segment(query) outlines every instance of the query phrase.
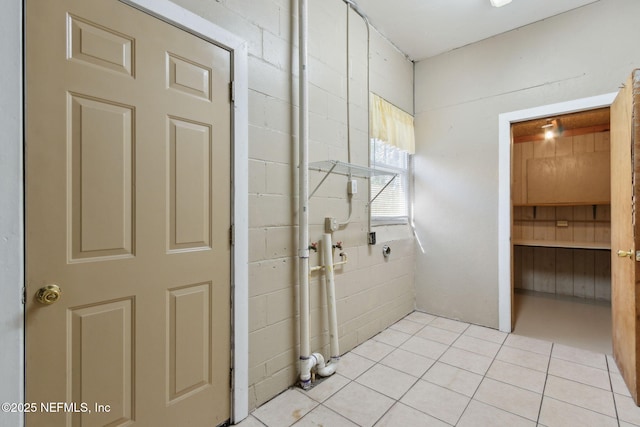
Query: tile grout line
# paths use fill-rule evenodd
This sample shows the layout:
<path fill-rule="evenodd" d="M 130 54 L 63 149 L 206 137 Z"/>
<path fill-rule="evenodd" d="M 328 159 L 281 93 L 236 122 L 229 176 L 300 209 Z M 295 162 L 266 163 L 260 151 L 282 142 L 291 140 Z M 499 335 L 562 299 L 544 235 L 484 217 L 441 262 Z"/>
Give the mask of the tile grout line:
<path fill-rule="evenodd" d="M 312 412 L 321 407 L 357 425 L 360 424 L 324 405 L 334 396 L 352 383 L 355 383 L 392 401 L 391 406 L 372 423 L 378 423 L 388 414 L 395 405 L 402 404 L 435 419 L 440 418 L 401 402 L 401 401 L 421 380 L 468 398 L 468 402 L 455 421 L 455 425 L 459 424 L 461 419 L 468 410 L 473 399 L 484 404 L 525 420 L 534 421 L 521 415 L 475 399 L 481 385 L 487 378 L 526 391 L 538 393 L 532 390 L 507 382 L 488 377 L 488 373 L 497 361 L 537 372 L 541 371 L 498 359 L 496 358 L 504 348 L 512 348 L 522 351 L 531 351 L 507 344 L 510 333 L 506 335 L 491 358 L 489 365 L 482 375 L 478 384 L 471 396 L 462 393 L 448 387 L 440 385 L 423 378 L 429 372 L 439 363 L 479 376 L 478 372 L 471 371 L 442 361 L 443 356 L 452 349 L 462 350 L 475 355 L 486 357 L 491 357 L 484 353 L 455 346 L 463 337 L 469 337 L 488 344 L 498 344 L 497 340 L 486 337 L 476 337 L 467 333 L 473 324 L 437 316 L 433 317 L 425 323 L 404 318 L 397 321 L 405 320 L 421 327 L 411 334 L 402 330 L 394 329 L 390 326 L 365 341 L 372 341 L 388 346 L 391 350 L 378 360 L 374 360 L 357 353 L 353 354 L 373 363 L 371 365 L 352 379 L 342 375 L 341 376 L 347 380 L 346 384 L 331 392 L 329 396 L 322 401 L 316 400 L 294 386 L 292 387 L 315 403 L 312 409 L 299 419 L 293 422 L 291 426 L 298 424 Z M 378 365 L 408 375 L 414 379 L 405 391 L 397 399 L 357 381 L 356 380 Z M 433 359 L 422 354 L 400 348 L 409 340 L 415 337 L 429 325 L 443 331 L 458 334 L 449 344 L 437 341 L 428 338 L 418 337 L 427 341 L 442 345 L 445 348 L 437 358 Z M 397 350 L 402 350 L 434 361 L 421 375 L 415 376 L 411 374 L 381 363 L 386 357 Z M 545 398 L 546 387 L 551 376 L 560 378 L 593 388 L 600 388 L 581 381 L 550 374 L 550 365 L 552 361 L 552 356 L 557 344 L 551 341 L 551 347 L 547 363 L 542 391 L 540 395 L 541 398 L 537 416 L 536 423 L 540 426 L 541 412 Z M 408 339 L 396 345 L 374 339 L 386 330 L 390 330 L 407 335 Z M 609 390 L 614 401 L 614 411 L 617 424 L 621 425 L 611 374 L 611 362 L 605 353 L 605 371 L 608 375 Z M 439 318 L 465 324 L 464 328 L 459 332 L 433 325 L 431 324 Z M 608 415 L 562 400 L 558 400 L 572 406 L 604 416 Z M 557 359 L 576 364 L 588 368 L 599 369 L 593 366 L 570 360 L 559 358 Z M 249 415 L 260 425 L 268 427 L 274 427 L 267 424 L 252 414 Z M 535 351 L 530 352 L 536 354 L 542 354 Z M 442 421 L 448 424 L 444 419 Z"/>
<path fill-rule="evenodd" d="M 501 344 L 499 350 L 493 358 L 491 363 L 483 375 L 481 380 L 473 394 L 470 399 L 469 402 L 462 413 L 460 418 L 464 415 L 472 401 L 475 401 L 496 409 L 512 415 L 524 420 L 531 421 L 532 420 L 521 415 L 499 407 L 489 403 L 486 403 L 480 400 L 476 400 L 475 397 L 483 381 L 487 379 L 494 381 L 517 388 L 522 390 L 531 392 L 536 393 L 531 390 L 526 389 L 519 386 L 495 379 L 486 376 L 496 360 L 501 361 L 497 359 L 497 355 L 504 346 L 512 348 L 505 343 L 507 339 L 510 334 L 507 335 Z M 514 365 L 514 366 L 522 367 L 518 365 Z M 508 363 L 507 361 L 502 363 Z"/>
<path fill-rule="evenodd" d="M 254 417 L 252 418 L 254 419 L 263 426 L 267 427 L 271 427 L 269 426 L 263 422 L 258 418 L 257 417 L 252 415 L 251 413 L 250 416 L 250 417 Z"/>
<path fill-rule="evenodd" d="M 606 371 L 608 375 L 614 405 L 614 409 L 616 416 L 616 421 L 619 427 L 620 422 L 615 399 L 615 394 L 613 390 L 613 385 L 612 385 L 609 367 L 609 360 L 604 353 L 606 367 L 607 367 Z M 610 391 L 589 384 L 555 375 L 549 373 L 547 368 L 547 373 L 545 381 L 545 390 L 546 388 L 546 381 L 551 376 L 575 383 L 605 391 Z M 611 418 L 610 416 L 601 412 L 588 408 L 583 407 L 583 406 L 557 398 L 551 398 L 553 399 L 578 408 L 607 417 Z M 566 359 L 556 357 L 556 359 L 576 364 L 581 366 L 596 369 L 600 369 L 592 366 L 577 362 L 573 362 Z M 552 343 L 552 355 L 553 353 L 553 349 L 557 343 Z"/>
<path fill-rule="evenodd" d="M 526 369 L 536 370 L 496 359 L 498 354 L 503 347 L 514 348 L 524 351 L 529 351 L 515 347 L 509 346 L 506 342 L 508 338 L 511 334 L 507 334 L 507 335 L 501 344 L 499 350 L 493 358 L 491 363 L 483 375 L 479 384 L 465 409 L 462 414 L 463 416 L 472 400 L 475 401 L 520 418 L 524 420 L 533 421 L 526 417 L 508 410 L 501 408 L 489 403 L 474 399 L 483 381 L 486 379 L 504 384 L 521 390 L 531 392 L 536 394 L 540 394 L 534 391 L 506 382 L 486 376 L 496 360 L 500 362 Z M 541 394 L 541 402 L 542 402 L 543 394 Z M 545 384 L 546 382 L 546 374 L 545 376 Z M 540 410 L 538 412 L 538 419 L 539 415 Z M 540 353 L 530 352 L 536 354 Z M 464 370 L 470 372 L 470 371 Z"/>
<path fill-rule="evenodd" d="M 493 364 L 495 360 L 495 355 L 485 373 L 482 376 L 482 378 L 478 384 L 471 397 L 470 395 L 469 400 L 463 411 L 461 413 L 455 425 L 457 425 L 460 421 L 468 409 L 472 401 L 474 401 L 474 398 L 480 386 L 486 377 L 486 374 L 489 370 Z M 499 352 L 503 345 L 504 344 L 500 344 L 500 347 L 498 351 Z M 468 328 L 464 330 L 468 330 Z M 462 334 L 460 334 L 461 338 Z"/>
<path fill-rule="evenodd" d="M 423 376 L 437 363 L 441 363 L 443 364 L 472 374 L 479 375 L 478 373 L 456 366 L 440 360 L 447 351 L 452 348 L 462 350 L 476 355 L 488 357 L 488 356 L 478 353 L 453 346 L 469 329 L 473 325 L 468 324 L 466 328 L 460 332 L 458 336 L 448 347 L 435 361 L 433 365 L 427 370 Z M 455 425 L 457 425 L 464 414 L 467 410 L 470 404 L 473 400 L 481 384 L 484 380 L 488 371 L 493 364 L 498 353 L 504 344 L 505 339 L 496 353 L 496 356 L 493 357 L 489 366 L 482 376 L 482 377 L 472 396 L 468 396 L 446 387 L 442 387 L 446 389 L 463 396 L 469 398 L 467 404 L 456 421 Z M 443 386 L 433 383 L 427 380 L 423 380 L 437 386 Z M 494 342 L 478 338 L 477 339 L 492 343 Z M 518 415 L 512 413 L 508 411 L 504 411 L 506 412 L 521 417 Z M 486 404 L 489 406 L 495 407 L 496 406 Z M 497 408 L 501 410 L 503 409 Z"/>
<path fill-rule="evenodd" d="M 400 400 L 409 390 L 419 382 L 421 378 L 417 376 L 416 380 L 399 399 L 396 399 L 378 391 L 364 384 L 357 382 L 357 379 L 372 369 L 377 365 L 385 366 L 383 367 L 387 368 L 392 369 L 399 372 L 403 372 L 394 368 L 384 365 L 380 364 L 380 361 L 399 348 L 399 346 L 395 346 L 385 343 L 381 343 L 389 346 L 395 348 L 384 356 L 378 361 L 373 360 L 359 354 L 353 353 L 372 362 L 374 362 L 374 364 L 358 375 L 353 379 L 348 378 L 350 382 L 353 382 L 372 391 L 390 399 L 394 400 L 394 402 L 380 417 L 375 420 L 374 425 L 380 421 L 397 403 L 401 403 Z M 424 324 L 418 322 L 414 322 L 405 318 L 398 320 L 406 320 L 410 322 L 423 325 L 424 326 L 412 334 L 389 327 L 389 329 L 399 332 L 404 333 L 413 337 L 431 322 L 436 319 L 435 318 Z M 354 420 L 344 417 L 354 424 L 359 425 Z M 342 389 L 349 385 L 349 383 L 341 388 Z M 337 390 L 331 397 L 337 393 Z M 324 406 L 323 402 L 320 404 Z M 413 376 L 408 374 L 406 375 Z M 330 398 L 325 399 L 329 400 Z"/>
<path fill-rule="evenodd" d="M 293 427 L 308 415 L 320 406 L 322 405 L 322 404 L 314 399 L 313 399 L 306 395 L 305 390 L 301 390 L 297 385 L 292 388 L 305 397 L 309 399 L 315 403 L 315 405 L 307 412 L 300 418 L 292 423 L 289 427 Z"/>
<path fill-rule="evenodd" d="M 615 400 L 615 394 L 611 383 L 611 390 L 607 390 L 588 384 L 583 383 L 579 381 L 563 377 L 549 373 L 547 367 L 547 374 L 545 380 L 545 391 L 548 377 L 552 377 L 571 382 L 584 386 L 585 386 L 602 391 L 611 391 L 612 395 L 616 421 L 620 426 L 620 421 Z M 609 418 L 614 418 L 607 414 L 581 405 L 576 403 L 561 399 L 557 397 L 550 397 L 548 398 L 569 405 L 573 407 Z M 605 354 L 605 362 L 607 366 L 607 373 L 609 373 L 608 364 L 608 360 Z M 591 367 L 590 366 L 574 362 L 575 363 L 582 366 Z M 556 343 L 552 343 L 552 353 Z M 555 358 L 558 360 L 567 361 L 566 359 Z M 611 381 L 610 374 L 609 375 L 609 381 Z M 553 357 L 552 355 L 550 358 L 550 362 Z M 593 369 L 599 369 L 598 367 Z M 543 393 L 543 398 L 545 397 Z"/>
<path fill-rule="evenodd" d="M 335 411 L 330 407 L 325 405 L 325 403 L 338 393 L 344 389 L 352 383 L 356 382 L 355 379 L 351 379 L 342 375 L 341 376 L 349 381 L 346 384 L 336 390 L 328 397 L 324 401 L 320 402 L 308 396 L 307 397 L 317 403 L 317 404 L 312 410 L 308 412 L 301 418 L 289 427 L 293 427 L 299 422 L 312 412 L 319 407 L 322 407 L 330 411 L 335 413 L 343 418 L 356 425 L 361 426 L 353 420 Z M 367 369 L 360 375 L 364 374 L 369 369 Z M 365 387 L 363 384 L 356 383 Z M 328 381 L 331 377 L 327 377 Z M 272 427 L 271 425 L 266 427 Z M 334 375 L 338 373 L 336 372 Z"/>
<path fill-rule="evenodd" d="M 400 400 L 421 380 L 421 377 L 416 377 L 416 381 L 414 381 L 412 385 L 409 387 L 407 389 L 398 399 L 393 399 L 396 401 L 377 419 L 373 425 L 377 424 L 381 420 L 390 412 L 392 408 L 398 404 L 402 404 L 404 405 Z M 411 337 L 413 337 L 419 332 L 423 330 L 426 326 L 437 318 L 437 317 L 433 319 L 432 319 L 428 322 L 424 324 L 422 328 L 421 328 L 413 334 L 411 334 Z M 394 351 L 400 349 L 400 345 L 404 344 L 404 342 L 398 346 L 396 346 Z M 430 367 L 421 375 L 423 375 L 432 367 Z M 418 410 L 408 405 L 405 405 L 407 407 Z M 379 365 L 380 362 L 375 363 Z M 391 367 L 387 368 L 393 369 L 395 369 Z M 385 365 L 381 365 L 386 367 L 388 367 Z M 401 372 L 403 371 L 400 371 L 396 370 L 396 371 Z M 425 415 L 432 416 L 428 414 L 427 414 Z M 412 376 L 413 375 L 407 374 L 408 375 Z M 425 412 L 419 411 L 420 412 L 424 413 Z M 415 322 L 413 323 L 417 323 L 419 322 Z M 411 354 L 415 354 L 417 353 L 413 353 Z M 407 339 L 405 342 L 408 341 Z"/>
<path fill-rule="evenodd" d="M 451 344 L 447 345 L 447 349 L 442 352 L 437 358 L 434 359 L 433 358 L 434 362 L 418 379 L 414 385 L 421 381 L 421 380 L 427 382 L 436 386 L 441 387 L 445 389 L 461 395 L 465 396 L 460 393 L 456 392 L 455 391 L 430 382 L 422 379 L 438 362 L 443 363 L 449 366 L 453 366 L 440 361 L 441 357 L 450 349 L 452 348 L 452 344 L 460 338 L 464 332 L 465 331 L 469 328 L 470 324 L 469 323 L 462 332 L 460 332 L 458 337 Z M 446 424 L 450 424 L 448 422 L 439 418 L 434 415 L 430 414 L 428 414 L 416 408 L 414 408 L 410 406 L 410 407 L 423 413 Z M 421 327 L 420 332 L 425 327 L 431 323 L 438 318 L 440 317 L 438 316 L 427 324 L 422 328 Z M 458 423 L 461 417 L 464 412 L 464 409 L 456 421 L 454 425 Z M 424 340 L 435 342 L 437 343 L 437 341 L 434 341 L 426 339 Z M 446 345 L 447 344 L 441 343 L 438 344 Z M 408 394 L 408 389 L 406 393 L 405 391 L 405 396 L 407 392 Z M 419 332 L 417 330 L 416 334 Z M 443 328 L 439 328 L 437 329 L 441 329 Z M 466 411 L 466 406 L 465 409 Z"/>
<path fill-rule="evenodd" d="M 373 425 L 375 426 L 381 420 L 390 412 L 393 407 L 400 403 L 400 399 L 401 399 L 419 382 L 421 377 L 416 377 L 416 379 L 410 387 L 397 399 L 395 399 L 395 403 L 380 416 Z M 401 344 L 396 347 L 394 351 L 399 349 L 402 344 L 403 344 L 412 338 L 416 336 L 417 333 L 424 329 L 427 325 L 435 320 L 436 319 L 432 319 L 427 322 L 428 323 L 421 324 L 424 326 L 412 334 L 406 334 L 412 336 L 406 340 Z M 388 366 L 387 366 L 388 368 L 393 369 L 395 369 Z M 393 353 L 393 351 L 390 353 L 389 354 Z M 387 365 L 382 365 L 382 366 L 386 366 Z M 412 320 L 408 321 L 412 322 Z M 419 322 L 415 322 L 413 323 L 417 323 Z M 399 331 L 397 332 L 401 332 L 403 331 Z M 376 362 L 379 363 L 381 362 Z M 402 371 L 397 371 L 400 372 Z"/>
<path fill-rule="evenodd" d="M 440 360 L 447 351 L 452 348 L 462 350 L 479 356 L 490 357 L 483 354 L 452 346 L 461 338 L 462 338 L 472 325 L 468 323 L 464 330 L 457 332 L 458 336 L 451 344 L 447 344 L 425 338 L 419 337 L 427 341 L 430 341 L 438 344 L 447 345 L 447 349 L 437 358 L 435 359 L 433 364 L 427 369 L 423 375 L 417 378 L 417 379 L 412 385 L 399 399 L 395 399 L 395 403 L 392 407 L 397 403 L 403 403 L 399 401 L 408 393 L 408 391 L 421 380 L 453 392 L 465 397 L 469 398 L 469 401 L 462 412 L 456 423 L 457 424 L 462 416 L 465 412 L 478 391 L 480 385 L 485 378 L 489 378 L 493 381 L 499 382 L 523 390 L 539 394 L 534 391 L 506 382 L 487 377 L 487 373 L 496 360 L 498 354 L 503 347 L 512 348 L 523 351 L 528 351 L 530 350 L 525 350 L 518 347 L 514 347 L 506 344 L 507 339 L 510 334 L 506 335 L 495 355 L 491 359 L 491 363 L 482 376 L 482 378 L 478 386 L 471 397 L 463 394 L 456 391 L 431 382 L 422 378 L 434 366 L 439 363 L 476 375 L 481 375 L 476 372 L 471 371 L 445 362 Z M 371 367 L 361 373 L 356 379 L 349 380 L 392 399 L 391 397 L 356 381 L 359 377 L 374 367 L 375 365 L 380 364 L 380 361 L 376 361 L 355 353 L 355 354 L 368 360 L 375 363 Z M 477 400 L 482 403 L 523 419 L 526 420 L 531 420 L 520 415 L 495 406 L 490 404 L 485 403 Z M 423 327 L 411 335 L 412 337 L 416 336 L 421 331 L 432 322 L 438 318 L 437 317 L 429 322 L 423 325 Z M 545 373 L 545 385 L 551 357 L 551 351 L 549 354 L 549 360 L 547 363 L 547 370 Z M 481 338 L 471 337 L 489 343 L 497 344 L 499 343 Z M 440 419 L 410 406 L 408 406 L 429 416 L 440 420 Z M 390 407 L 376 422 L 379 422 L 391 409 Z M 517 365 L 507 362 L 503 362 L 509 364 L 527 369 L 532 369 Z M 400 349 L 400 346 L 395 346 L 389 345 L 395 349 Z M 454 332 L 442 328 L 438 328 L 450 332 Z M 541 404 L 543 396 L 545 395 L 541 394 Z M 538 414 L 538 419 L 540 414 L 540 408 Z M 536 354 L 541 354 L 534 352 L 530 352 Z M 387 368 L 394 369 L 391 366 Z M 446 422 L 444 419 L 440 421 Z M 421 356 L 426 357 L 426 356 L 420 354 Z M 417 321 L 412 323 L 418 323 Z M 409 353 L 418 354 L 411 352 Z"/>
<path fill-rule="evenodd" d="M 616 419 L 618 426 L 619 427 L 620 427 L 620 417 L 617 406 L 617 402 L 615 397 L 615 393 L 612 380 L 611 379 L 611 371 L 609 365 L 609 358 L 605 356 L 605 361 L 607 368 L 607 372 L 611 389 L 612 397 L 614 405 L 614 410 L 616 415 Z"/>
<path fill-rule="evenodd" d="M 545 379 L 544 384 L 542 390 L 540 404 L 538 410 L 538 414 L 537 418 L 536 423 L 538 426 L 540 424 L 540 420 L 543 402 L 544 402 L 546 387 L 549 376 L 549 370 L 551 362 L 554 347 L 555 343 L 551 342 L 551 347 L 549 355 L 549 358 L 545 374 Z"/>
<path fill-rule="evenodd" d="M 451 344 L 449 344 L 446 350 L 436 359 L 430 359 L 432 358 L 417 353 L 411 352 L 410 353 L 422 356 L 426 358 L 434 361 L 429 368 L 427 368 L 425 372 L 420 376 L 415 378 L 416 380 L 399 399 L 395 400 L 397 401 L 375 422 L 379 422 L 396 404 L 402 404 L 417 411 L 437 420 L 441 421 L 446 424 L 450 424 L 447 422 L 439 418 L 432 414 L 429 414 L 420 410 L 409 405 L 406 405 L 400 401 L 413 387 L 421 381 L 423 381 L 434 384 L 422 378 L 439 360 L 442 355 L 450 348 L 451 348 Z M 428 322 L 424 324 L 422 328 L 421 328 L 411 335 L 413 337 L 429 325 L 441 316 L 436 316 Z M 463 331 L 458 334 L 461 336 L 463 332 L 467 330 L 470 325 L 468 325 Z M 396 349 L 400 349 L 399 345 Z M 435 383 L 434 385 L 441 387 Z M 425 339 L 425 340 L 432 341 L 432 340 Z M 456 391 L 450 390 L 454 393 Z M 442 387 L 448 390 L 446 387 Z M 439 343 L 444 345 L 444 343 Z M 416 323 L 418 322 L 413 322 Z M 422 337 L 417 337 L 420 338 Z M 438 343 L 435 341 L 434 342 Z"/>
<path fill-rule="evenodd" d="M 341 414 L 329 407 L 324 405 L 322 402 L 319 406 L 321 406 L 326 409 L 341 417 L 355 425 L 360 426 L 360 424 L 359 424 L 347 417 Z M 305 418 L 303 416 L 303 418 L 301 420 Z"/>

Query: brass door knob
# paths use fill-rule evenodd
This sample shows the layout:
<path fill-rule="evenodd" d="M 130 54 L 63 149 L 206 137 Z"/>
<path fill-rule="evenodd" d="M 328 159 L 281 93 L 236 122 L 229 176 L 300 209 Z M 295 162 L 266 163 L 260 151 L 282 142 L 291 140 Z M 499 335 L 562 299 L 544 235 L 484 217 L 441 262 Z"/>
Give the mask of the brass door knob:
<path fill-rule="evenodd" d="M 620 257 L 627 257 L 632 258 L 633 256 L 633 252 L 632 250 L 626 251 L 622 250 L 618 250 L 617 252 L 617 256 Z"/>
<path fill-rule="evenodd" d="M 43 304 L 48 305 L 52 304 L 58 301 L 61 297 L 62 292 L 59 286 L 54 284 L 50 284 L 52 285 L 47 285 L 39 289 L 36 294 L 36 299 L 39 303 Z"/>

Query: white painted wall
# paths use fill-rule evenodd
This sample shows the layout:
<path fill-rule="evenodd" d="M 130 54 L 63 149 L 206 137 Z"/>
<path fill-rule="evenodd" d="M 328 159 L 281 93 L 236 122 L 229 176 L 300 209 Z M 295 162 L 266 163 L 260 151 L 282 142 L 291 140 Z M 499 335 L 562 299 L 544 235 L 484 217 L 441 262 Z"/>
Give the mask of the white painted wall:
<path fill-rule="evenodd" d="M 613 92 L 624 82 L 633 68 L 640 67 L 640 28 L 637 24 L 640 8 L 638 0 L 602 0 L 584 7 L 420 62 L 416 65 L 416 196 L 415 205 L 417 234 L 425 250 L 416 254 L 416 302 L 418 309 L 491 327 L 498 327 L 498 195 L 499 173 L 498 114 Z"/>
<path fill-rule="evenodd" d="M 372 65 L 370 71 L 371 86 L 378 95 L 410 114 L 414 114 L 414 89 L 413 84 L 405 84 L 413 81 L 413 63 L 408 60 L 405 54 L 399 51 L 395 46 L 391 44 L 373 28 L 371 32 L 372 47 L 370 55 Z"/>
<path fill-rule="evenodd" d="M 0 207 L 0 257 L 0 402 L 23 402 L 23 341 L 22 328 L 23 310 L 21 302 L 23 275 L 23 249 L 22 138 L 22 109 L 21 100 L 22 78 L 22 0 L 4 2 L 0 19 L 0 55 L 3 59 L 0 63 L 0 107 L 0 128 L 2 132 L 0 139 Z M 0 412 L 0 427 L 23 426 L 22 414 Z"/>

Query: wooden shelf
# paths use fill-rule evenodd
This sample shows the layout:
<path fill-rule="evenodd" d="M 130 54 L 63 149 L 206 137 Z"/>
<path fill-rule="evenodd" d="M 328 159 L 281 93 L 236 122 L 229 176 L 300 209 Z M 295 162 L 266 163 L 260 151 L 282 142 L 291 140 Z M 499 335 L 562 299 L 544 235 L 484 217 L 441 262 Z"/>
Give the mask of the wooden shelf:
<path fill-rule="evenodd" d="M 512 241 L 513 245 L 522 246 L 547 247 L 556 248 L 588 249 L 607 250 L 611 249 L 610 243 L 596 242 L 583 242 L 547 240 L 533 240 L 517 239 Z"/>
<path fill-rule="evenodd" d="M 605 201 L 601 201 L 579 202 L 570 202 L 538 203 L 514 203 L 512 207 L 560 207 L 583 206 L 597 206 L 610 205 L 610 199 Z"/>
<path fill-rule="evenodd" d="M 514 218 L 513 221 L 516 222 L 523 222 L 546 223 L 556 223 L 559 221 L 565 221 L 569 223 L 578 223 L 583 224 L 581 223 L 592 224 L 610 224 L 611 220 L 578 220 L 570 219 L 572 220 L 564 219 L 550 219 L 528 218 Z"/>

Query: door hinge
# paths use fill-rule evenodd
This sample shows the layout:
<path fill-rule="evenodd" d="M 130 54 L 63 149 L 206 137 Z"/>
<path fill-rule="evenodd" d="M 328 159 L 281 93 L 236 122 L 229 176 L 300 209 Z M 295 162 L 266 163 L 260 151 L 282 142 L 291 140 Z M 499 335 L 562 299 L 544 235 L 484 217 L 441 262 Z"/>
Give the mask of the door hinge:
<path fill-rule="evenodd" d="M 234 225 L 231 225 L 230 229 L 229 230 L 229 241 L 230 245 L 234 246 L 235 236 L 234 229 Z"/>
<path fill-rule="evenodd" d="M 25 305 L 26 303 L 26 287 L 23 287 L 22 290 L 22 304 Z"/>
<path fill-rule="evenodd" d="M 230 100 L 231 102 L 235 102 L 235 85 L 233 80 L 229 82 L 230 94 Z"/>
<path fill-rule="evenodd" d="M 229 377 L 229 389 L 232 390 L 233 390 L 233 368 L 230 368 Z"/>

